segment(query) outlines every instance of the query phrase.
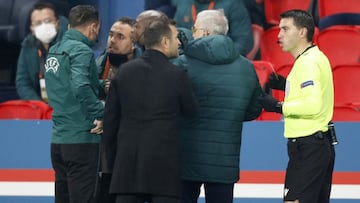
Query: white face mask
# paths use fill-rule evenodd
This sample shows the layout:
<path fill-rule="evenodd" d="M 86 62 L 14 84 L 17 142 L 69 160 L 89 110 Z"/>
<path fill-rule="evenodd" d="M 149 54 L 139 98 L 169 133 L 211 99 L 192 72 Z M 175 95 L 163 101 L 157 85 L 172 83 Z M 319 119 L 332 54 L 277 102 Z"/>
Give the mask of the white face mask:
<path fill-rule="evenodd" d="M 35 37 L 41 41 L 42 43 L 46 43 L 47 44 L 51 42 L 53 40 L 57 33 L 55 26 L 53 23 L 42 23 L 42 24 L 35 27 L 34 30 Z"/>

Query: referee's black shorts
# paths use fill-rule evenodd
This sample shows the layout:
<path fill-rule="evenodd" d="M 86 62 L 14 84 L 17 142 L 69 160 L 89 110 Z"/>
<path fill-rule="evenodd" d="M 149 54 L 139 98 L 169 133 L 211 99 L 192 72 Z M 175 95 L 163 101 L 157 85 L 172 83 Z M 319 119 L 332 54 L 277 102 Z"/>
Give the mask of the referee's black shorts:
<path fill-rule="evenodd" d="M 298 138 L 292 138 L 288 139 L 288 152 L 289 160 L 287 168 L 284 190 L 284 201 L 293 201 L 298 200 L 302 203 L 328 203 L 331 189 L 332 174 L 334 165 L 334 160 L 335 156 L 334 149 L 329 140 L 327 133 L 322 132 L 318 132 L 309 136 Z"/>

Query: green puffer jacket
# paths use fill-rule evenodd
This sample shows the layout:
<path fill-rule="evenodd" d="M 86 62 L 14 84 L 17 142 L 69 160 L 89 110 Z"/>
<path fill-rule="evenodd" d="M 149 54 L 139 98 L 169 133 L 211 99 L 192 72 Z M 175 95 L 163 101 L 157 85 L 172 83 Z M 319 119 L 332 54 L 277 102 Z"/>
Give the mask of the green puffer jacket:
<path fill-rule="evenodd" d="M 21 99 L 28 100 L 41 100 L 40 88 L 39 79 L 40 63 L 40 59 L 38 55 L 38 50 L 41 43 L 36 39 L 32 33 L 29 33 L 22 42 L 20 54 L 18 58 L 17 65 L 16 82 L 16 86 L 17 92 Z M 60 23 L 59 24 L 59 30 L 56 37 L 50 44 L 50 46 L 54 44 L 60 40 L 67 29 L 68 21 L 65 17 L 61 16 L 59 18 Z"/>
<path fill-rule="evenodd" d="M 215 35 L 197 39 L 190 42 L 186 47 L 183 55 L 176 59 L 174 63 L 187 70 L 193 86 L 195 94 L 199 103 L 199 111 L 195 118 L 184 120 L 184 125 L 180 131 L 180 139 L 182 144 L 183 156 L 183 179 L 192 181 L 226 183 L 235 183 L 239 178 L 239 161 L 243 121 L 249 121 L 257 118 L 261 111 L 262 107 L 258 100 L 261 93 L 261 88 L 255 71 L 251 62 L 238 54 L 234 47 L 232 40 L 228 36 Z"/>
<path fill-rule="evenodd" d="M 91 47 L 93 43 L 85 36 L 77 30 L 71 29 L 66 32 L 62 40 L 50 48 L 45 68 L 45 79 L 50 106 L 54 107 L 53 116 L 53 130 L 52 143 L 62 144 L 79 143 L 98 143 L 100 140 L 100 136 L 90 133 L 90 130 L 94 127 L 93 123 L 95 119 L 102 120 L 103 116 L 104 106 L 98 98 L 100 86 L 99 84 L 97 68 L 94 57 L 93 51 Z"/>
<path fill-rule="evenodd" d="M 234 41 L 234 45 L 236 49 L 240 54 L 244 56 L 252 49 L 253 45 L 253 36 L 251 24 L 251 20 L 248 14 L 248 12 L 242 0 L 215 0 L 215 4 L 214 9 L 218 10 L 223 11 L 228 20 L 229 28 L 228 36 Z M 173 0 L 172 3 L 176 8 L 176 12 L 174 16 L 174 20 L 176 21 L 176 26 L 191 29 L 194 23 L 192 17 L 192 4 L 194 3 L 197 13 L 204 10 L 207 10 L 209 6 L 209 3 L 201 4 L 194 0 L 181 0 L 175 1 Z"/>

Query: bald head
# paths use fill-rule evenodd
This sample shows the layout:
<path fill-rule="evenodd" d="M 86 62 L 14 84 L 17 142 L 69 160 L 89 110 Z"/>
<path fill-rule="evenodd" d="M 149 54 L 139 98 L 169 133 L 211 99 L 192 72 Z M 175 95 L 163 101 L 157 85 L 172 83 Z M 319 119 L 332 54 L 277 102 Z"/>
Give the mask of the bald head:
<path fill-rule="evenodd" d="M 144 42 L 143 37 L 145 28 L 153 21 L 159 19 L 163 19 L 168 20 L 168 17 L 163 13 L 159 11 L 153 10 L 147 10 L 145 11 L 144 11 L 137 16 L 136 21 L 134 32 L 134 37 L 136 42 L 137 41 L 139 44 L 144 45 Z"/>

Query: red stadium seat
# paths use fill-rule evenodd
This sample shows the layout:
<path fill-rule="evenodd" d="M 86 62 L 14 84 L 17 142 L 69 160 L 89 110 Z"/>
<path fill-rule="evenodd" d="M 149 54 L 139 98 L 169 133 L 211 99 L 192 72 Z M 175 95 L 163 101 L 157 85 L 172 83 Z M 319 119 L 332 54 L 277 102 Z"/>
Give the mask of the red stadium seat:
<path fill-rule="evenodd" d="M 264 32 L 264 30 L 262 26 L 254 24 L 252 24 L 253 37 L 254 41 L 253 47 L 251 51 L 247 54 L 247 58 L 250 60 L 253 60 L 258 52 L 260 47 L 260 43 L 262 36 Z"/>
<path fill-rule="evenodd" d="M 52 116 L 53 108 L 49 107 L 46 111 L 43 119 L 50 120 L 52 119 Z"/>
<path fill-rule="evenodd" d="M 294 59 L 292 55 L 288 53 L 283 51 L 277 42 L 278 40 L 278 35 L 280 30 L 278 26 L 274 26 L 265 31 L 262 38 L 260 43 L 261 59 L 262 60 L 266 61 L 270 61 L 274 66 L 275 70 L 279 69 L 280 68 L 285 65 L 293 64 Z"/>
<path fill-rule="evenodd" d="M 336 66 L 333 70 L 334 93 L 334 98 L 335 106 L 338 105 L 344 105 L 342 104 L 351 105 L 356 105 L 360 103 L 360 64 L 356 64 L 352 65 L 346 65 Z"/>
<path fill-rule="evenodd" d="M 358 0 L 318 0 L 319 14 L 320 19 L 330 15 L 341 13 L 360 13 L 360 1 Z"/>
<path fill-rule="evenodd" d="M 286 78 L 290 72 L 292 67 L 292 65 L 285 65 L 287 66 L 282 66 L 281 68 L 277 70 L 277 74 L 278 74 L 285 77 Z M 272 90 L 272 94 L 274 97 L 275 98 L 280 101 L 284 101 L 285 93 L 284 91 L 278 90 Z"/>
<path fill-rule="evenodd" d="M 339 106 L 334 106 L 333 121 L 360 121 L 360 109 L 357 107 L 349 105 L 337 105 Z"/>
<path fill-rule="evenodd" d="M 295 9 L 308 10 L 310 6 L 312 0 L 266 0 L 264 1 L 265 11 L 265 17 L 268 24 L 272 24 L 274 25 L 279 24 L 280 18 L 280 14 L 286 11 L 291 9 Z"/>
<path fill-rule="evenodd" d="M 320 32 L 317 38 L 317 42 L 319 47 L 325 54 L 328 58 L 331 64 L 332 68 L 333 68 L 339 65 L 346 64 L 355 64 L 360 62 L 360 31 L 358 27 L 355 26 L 338 25 L 334 26 L 331 26 Z"/>
<path fill-rule="evenodd" d="M 267 82 L 269 75 L 270 77 L 271 72 L 274 72 L 274 68 L 272 63 L 268 61 L 252 61 L 253 64 L 256 72 L 259 79 L 260 84 L 263 88 L 265 86 L 263 85 Z"/>
<path fill-rule="evenodd" d="M 280 121 L 282 117 L 282 115 L 278 113 L 271 112 L 267 112 L 263 110 L 260 115 L 256 120 L 259 121 Z"/>
<path fill-rule="evenodd" d="M 0 103 L 0 119 L 45 119 L 45 115 L 46 113 L 50 108 L 47 104 L 41 101 L 33 100 L 12 100 Z"/>
<path fill-rule="evenodd" d="M 259 79 L 260 84 L 263 88 L 267 81 L 270 74 L 275 71 L 272 63 L 268 61 L 253 61 L 253 64 L 256 72 Z M 267 112 L 263 110 L 261 114 L 256 120 L 264 121 L 273 120 L 277 120 L 277 121 L 281 119 L 281 115 L 277 113 L 269 112 Z"/>
<path fill-rule="evenodd" d="M 265 31 L 262 38 L 260 42 L 260 46 L 261 60 L 270 61 L 274 66 L 275 70 L 281 69 L 282 66 L 287 66 L 292 65 L 294 61 L 294 57 L 289 53 L 283 51 L 277 42 L 278 42 L 278 35 L 280 30 L 278 26 L 274 26 L 269 29 Z M 317 43 L 316 39 L 319 33 L 319 30 L 316 26 L 314 33 L 314 35 L 313 40 L 316 45 Z"/>

